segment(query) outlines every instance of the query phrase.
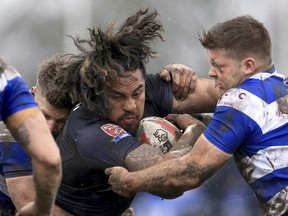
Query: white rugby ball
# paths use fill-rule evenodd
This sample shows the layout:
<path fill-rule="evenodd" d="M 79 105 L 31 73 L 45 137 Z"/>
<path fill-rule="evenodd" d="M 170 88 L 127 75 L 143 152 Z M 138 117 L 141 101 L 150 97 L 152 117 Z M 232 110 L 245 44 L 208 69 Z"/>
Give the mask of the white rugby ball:
<path fill-rule="evenodd" d="M 163 154 L 167 153 L 172 148 L 174 143 L 178 141 L 182 134 L 180 130 L 173 124 L 167 120 L 166 119 L 154 116 L 150 116 L 152 117 L 147 117 L 141 120 L 139 126 L 138 131 L 138 135 L 139 139 L 143 142 L 151 145 L 156 148 L 159 148 Z"/>

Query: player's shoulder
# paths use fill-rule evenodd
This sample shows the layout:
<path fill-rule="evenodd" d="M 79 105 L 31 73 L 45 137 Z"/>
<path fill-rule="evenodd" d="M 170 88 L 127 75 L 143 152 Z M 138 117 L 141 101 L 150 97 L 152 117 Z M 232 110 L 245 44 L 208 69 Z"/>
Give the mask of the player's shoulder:
<path fill-rule="evenodd" d="M 9 65 L 0 58 L 0 70 L 2 85 L 4 80 L 5 81 L 6 80 L 7 82 L 11 80 L 12 80 L 17 77 L 21 77 L 20 73 L 13 67 Z"/>

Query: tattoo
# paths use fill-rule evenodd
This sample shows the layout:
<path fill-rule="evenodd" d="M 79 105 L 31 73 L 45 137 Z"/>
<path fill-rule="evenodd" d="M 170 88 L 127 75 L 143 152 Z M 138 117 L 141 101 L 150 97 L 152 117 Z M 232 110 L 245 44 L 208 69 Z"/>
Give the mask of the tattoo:
<path fill-rule="evenodd" d="M 155 164 L 159 159 L 163 158 L 163 156 L 160 150 L 151 146 L 152 145 L 146 144 L 142 144 L 142 145 L 138 147 L 134 150 L 129 153 L 125 159 L 125 163 L 128 170 L 130 171 L 134 171 L 146 168 L 151 166 Z"/>
<path fill-rule="evenodd" d="M 184 113 L 191 114 L 189 115 L 195 114 L 196 110 L 197 112 L 196 106 L 190 103 L 191 104 L 187 104 L 181 103 L 183 104 L 179 104 L 177 107 L 173 107 L 173 108 L 172 112 L 176 114 L 180 114 Z"/>
<path fill-rule="evenodd" d="M 30 143 L 31 142 L 29 132 L 25 125 L 23 124 L 22 124 L 17 128 L 13 128 L 11 131 L 12 134 L 15 139 L 20 145 L 24 147 L 24 146 L 28 146 Z"/>
<path fill-rule="evenodd" d="M 181 195 L 185 191 L 198 187 L 206 180 L 216 173 L 219 167 L 212 166 L 199 166 L 198 162 L 183 163 L 180 158 L 172 160 L 157 166 L 155 166 L 152 172 L 148 173 L 149 178 L 145 179 L 142 186 L 145 190 L 153 194 L 157 195 L 161 197 L 170 198 L 174 198 Z"/>

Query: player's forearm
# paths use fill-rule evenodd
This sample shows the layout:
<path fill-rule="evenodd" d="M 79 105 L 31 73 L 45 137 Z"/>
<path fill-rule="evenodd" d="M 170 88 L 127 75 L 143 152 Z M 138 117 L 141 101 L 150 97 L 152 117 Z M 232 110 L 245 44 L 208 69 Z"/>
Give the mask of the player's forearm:
<path fill-rule="evenodd" d="M 124 190 L 131 194 L 142 191 L 151 193 L 164 198 L 175 198 L 183 194 L 184 191 L 197 187 L 200 184 L 199 179 L 194 176 L 187 173 L 186 165 L 181 158 L 177 158 L 160 164 L 156 166 L 151 167 L 143 171 L 132 172 L 127 174 L 125 177 L 125 182 L 123 182 L 122 186 Z"/>
<path fill-rule="evenodd" d="M 195 143 L 199 137 L 204 131 L 206 127 L 200 121 L 199 123 L 191 124 L 191 125 L 187 127 L 185 131 L 181 137 L 178 141 L 179 142 L 174 143 L 173 147 L 170 151 L 170 152 L 178 157 L 180 157 L 188 153 L 192 148 Z"/>
<path fill-rule="evenodd" d="M 217 102 L 220 98 L 224 92 L 215 86 L 215 82 L 214 80 L 206 79 L 198 79 L 196 88 L 194 92 L 188 95 L 188 97 L 183 101 L 178 101 L 174 99 L 173 102 L 173 108 L 172 113 L 187 113 L 191 115 L 195 114 L 196 113 L 207 113 L 214 112 Z"/>
<path fill-rule="evenodd" d="M 35 200 L 36 206 L 44 213 L 50 213 L 54 204 L 58 189 L 59 185 L 61 181 L 62 173 L 61 168 L 61 164 L 60 160 L 52 162 L 45 162 L 41 161 L 33 160 L 33 169 L 34 183 L 36 194 Z"/>
<path fill-rule="evenodd" d="M 12 199 L 13 203 L 18 211 L 30 202 L 34 201 L 35 197 L 35 193 L 33 181 L 33 175 L 28 175 L 26 176 L 20 176 L 8 178 L 6 178 L 6 182 L 10 197 Z"/>

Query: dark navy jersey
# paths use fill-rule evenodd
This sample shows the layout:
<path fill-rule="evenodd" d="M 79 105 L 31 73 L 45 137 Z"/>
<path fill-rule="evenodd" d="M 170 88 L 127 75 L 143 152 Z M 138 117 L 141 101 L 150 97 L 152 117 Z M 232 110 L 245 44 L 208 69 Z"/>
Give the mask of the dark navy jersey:
<path fill-rule="evenodd" d="M 112 191 L 108 182 L 108 176 L 103 172 L 106 168 L 114 166 L 124 166 L 124 160 L 129 153 L 142 144 L 142 143 L 120 127 L 101 117 L 94 113 L 88 111 L 79 104 L 70 114 L 64 128 L 57 139 L 61 154 L 63 170 L 63 175 L 61 184 L 57 195 L 56 204 L 72 214 L 81 216 L 98 215 L 119 215 L 129 207 L 133 198 L 125 198 L 120 196 Z M 154 115 L 163 117 L 172 112 L 172 100 L 173 98 L 170 83 L 165 82 L 160 79 L 159 75 L 149 75 L 146 80 L 146 99 L 145 104 L 144 117 Z"/>
<path fill-rule="evenodd" d="M 146 90 L 146 96 L 144 113 L 143 118 L 150 116 L 154 116 L 163 117 L 167 116 L 170 113 L 172 113 L 172 104 L 173 100 L 172 89 L 171 83 L 162 80 L 158 74 L 150 74 L 146 76 L 145 84 Z"/>

